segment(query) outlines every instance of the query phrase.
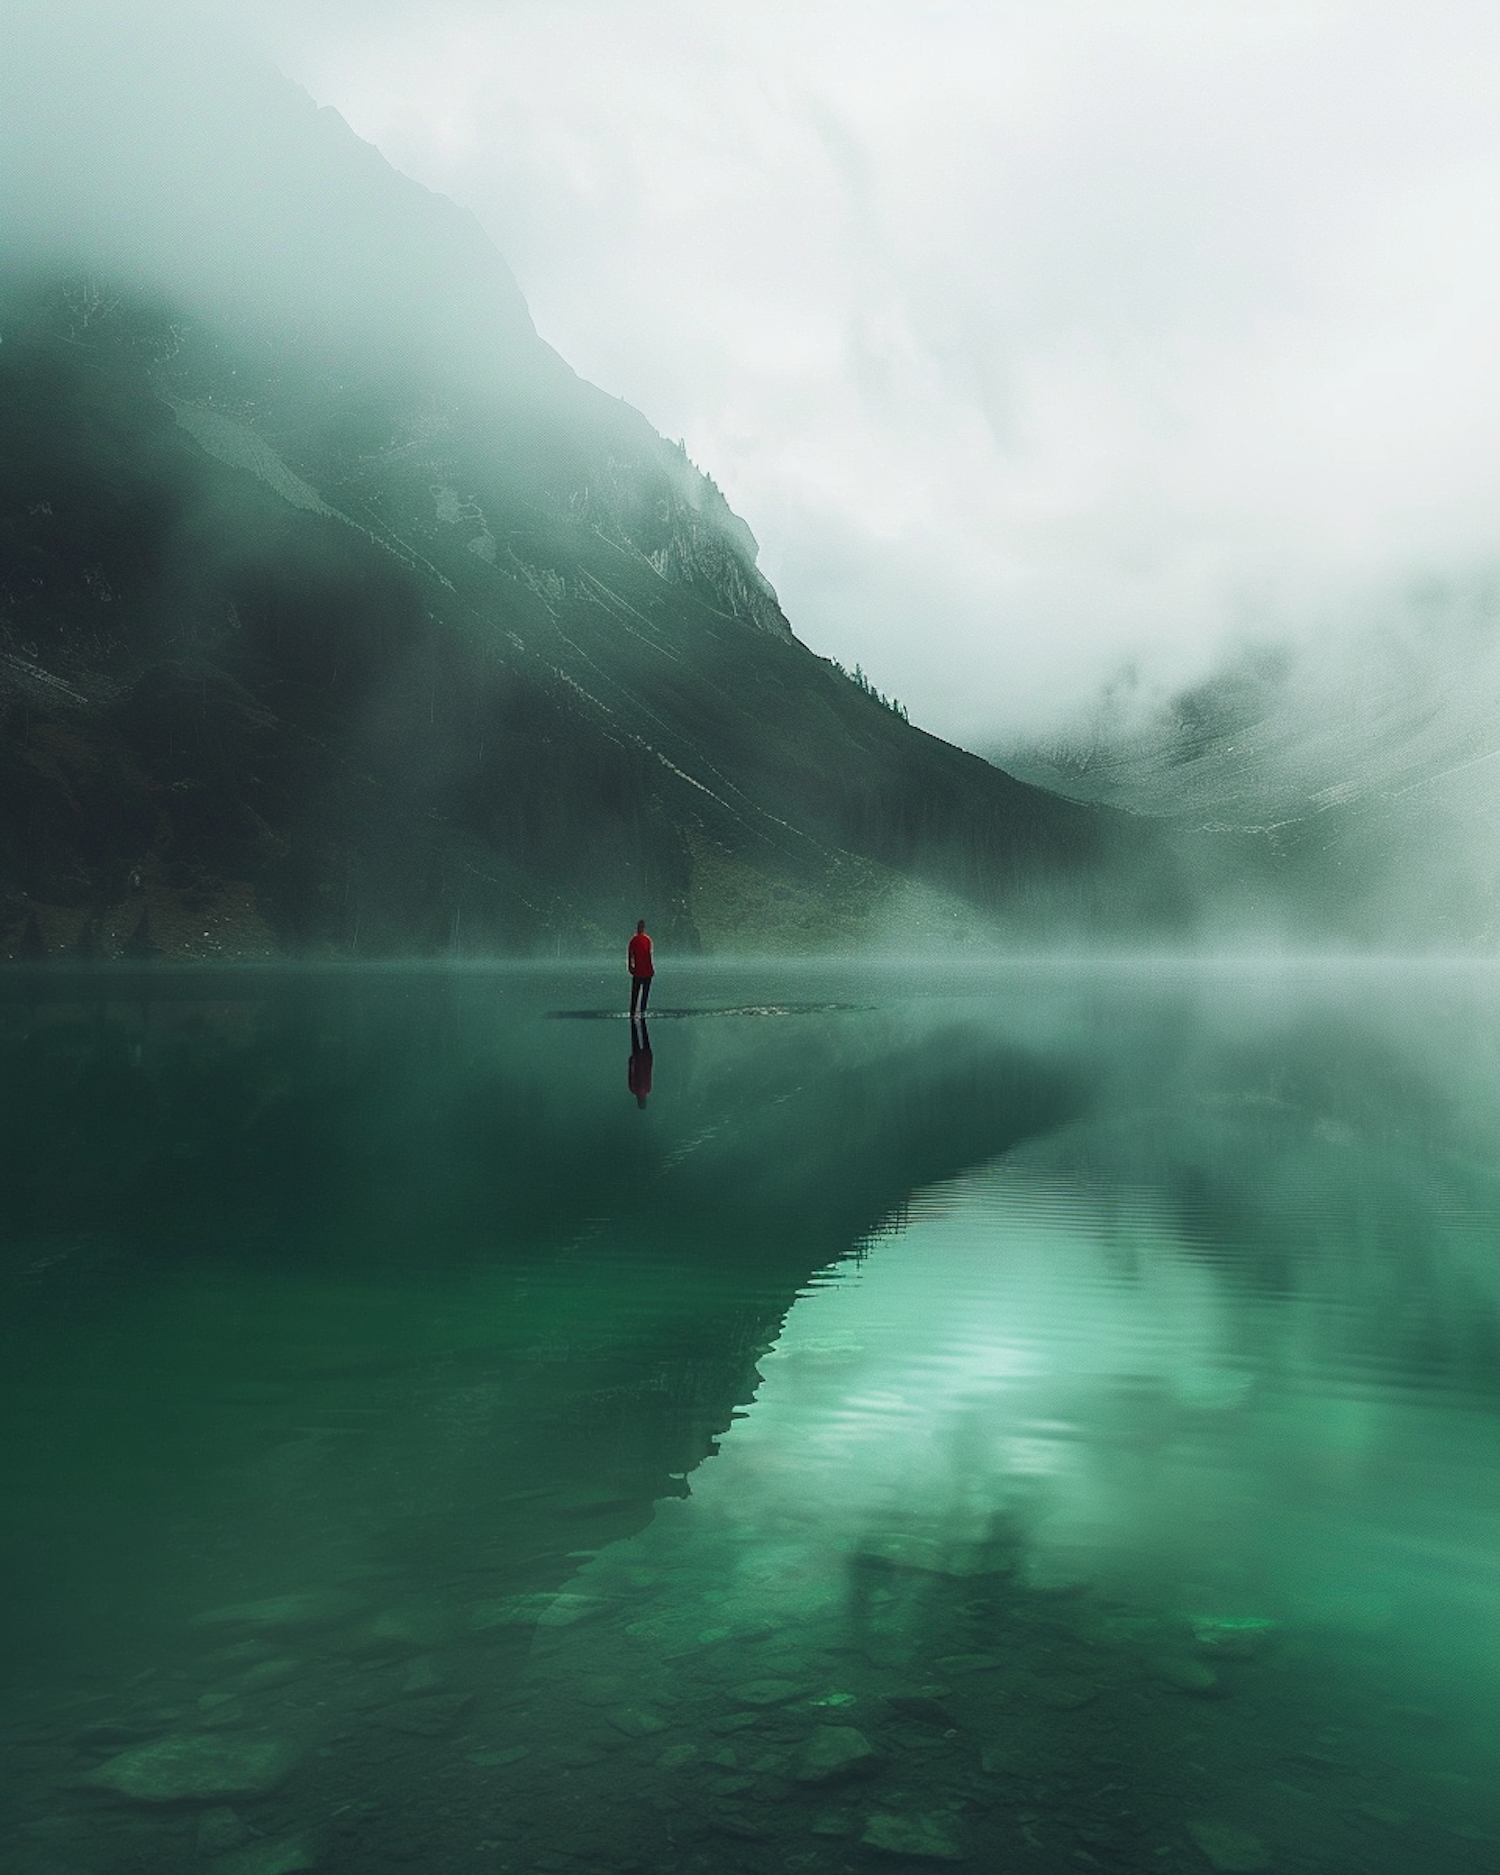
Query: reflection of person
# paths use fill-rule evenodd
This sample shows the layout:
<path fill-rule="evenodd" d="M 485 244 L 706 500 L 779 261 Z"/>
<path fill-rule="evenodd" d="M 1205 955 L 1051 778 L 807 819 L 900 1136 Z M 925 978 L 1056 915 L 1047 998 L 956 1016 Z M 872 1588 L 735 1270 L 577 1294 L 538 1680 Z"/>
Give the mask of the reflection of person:
<path fill-rule="evenodd" d="M 628 1085 L 640 1108 L 644 1109 L 652 1089 L 653 1060 L 648 1030 L 643 1019 L 638 1025 L 632 1024 L 632 1046 L 628 1069 Z"/>
<path fill-rule="evenodd" d="M 638 1019 L 644 1022 L 654 973 L 652 941 L 646 931 L 645 922 L 641 919 L 627 949 L 627 966 L 632 981 L 630 1011 L 632 1022 Z"/>

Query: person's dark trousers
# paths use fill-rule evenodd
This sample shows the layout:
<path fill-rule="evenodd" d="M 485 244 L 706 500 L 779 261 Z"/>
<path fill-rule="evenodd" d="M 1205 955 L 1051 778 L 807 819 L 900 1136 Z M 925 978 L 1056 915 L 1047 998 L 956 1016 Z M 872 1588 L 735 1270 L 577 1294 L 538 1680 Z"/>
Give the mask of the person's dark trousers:
<path fill-rule="evenodd" d="M 631 1019 L 645 1018 L 653 978 L 637 977 L 632 979 L 631 1000 Z"/>

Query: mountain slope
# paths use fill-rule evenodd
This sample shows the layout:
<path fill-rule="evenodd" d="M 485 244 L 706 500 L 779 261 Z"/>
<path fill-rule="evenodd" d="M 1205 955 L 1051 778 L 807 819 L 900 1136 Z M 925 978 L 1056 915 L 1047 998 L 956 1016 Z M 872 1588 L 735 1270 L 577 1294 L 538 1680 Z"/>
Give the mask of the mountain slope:
<path fill-rule="evenodd" d="M 246 222 L 153 163 L 135 176 L 154 241 L 127 253 L 79 183 L 67 241 L 44 236 L 23 188 L 7 201 L 13 233 L 0 292 L 0 807 L 0 952 L 163 949 L 173 954 L 511 952 L 613 942 L 643 912 L 679 946 L 815 944 L 954 919 L 960 902 L 1014 932 L 1100 920 L 1116 928 L 1161 919 L 1160 904 L 1132 903 L 1115 860 L 1140 842 L 1124 818 L 1059 800 L 915 729 L 796 641 L 755 561 L 755 541 L 712 485 L 634 411 L 583 383 L 537 338 L 507 272 L 469 219 L 394 172 L 332 115 L 270 77 L 203 115 Z M 111 147 L 115 199 L 130 155 Z"/>
<path fill-rule="evenodd" d="M 1248 656 L 1169 704 L 1154 720 L 1123 733 L 1103 728 L 1080 748 L 1007 752 L 1001 759 L 1038 783 L 1083 802 L 1108 805 L 1150 822 L 1227 928 L 1429 950 L 1493 950 L 1500 941 L 1500 877 L 1493 832 L 1500 805 L 1500 616 L 1493 585 L 1483 583 L 1417 592 L 1382 622 L 1299 651 Z"/>

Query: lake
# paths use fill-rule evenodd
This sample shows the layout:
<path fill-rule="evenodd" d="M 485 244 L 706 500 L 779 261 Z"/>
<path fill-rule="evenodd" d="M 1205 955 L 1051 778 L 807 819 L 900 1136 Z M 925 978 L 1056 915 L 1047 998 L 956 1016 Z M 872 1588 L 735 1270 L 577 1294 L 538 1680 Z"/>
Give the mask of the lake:
<path fill-rule="evenodd" d="M 4 1446 L 4 1866 L 18 1875 L 292 1875 L 292 1871 L 855 1871 L 960 1864 L 987 1871 L 1487 1872 L 1497 1865 L 1497 1302 L 1500 1298 L 1500 974 L 1490 965 L 1038 962 L 666 966 L 645 1047 L 622 1018 L 623 972 L 601 966 L 8 973 L 0 983 Z"/>

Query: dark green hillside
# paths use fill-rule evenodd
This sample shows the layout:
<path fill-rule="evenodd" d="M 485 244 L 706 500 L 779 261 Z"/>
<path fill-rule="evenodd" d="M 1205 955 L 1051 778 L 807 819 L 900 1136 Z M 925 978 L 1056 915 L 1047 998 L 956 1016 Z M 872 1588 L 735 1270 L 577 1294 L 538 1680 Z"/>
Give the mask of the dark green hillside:
<path fill-rule="evenodd" d="M 297 144 L 299 160 L 276 168 L 247 241 L 273 242 L 279 188 L 297 261 L 282 317 L 257 295 L 126 286 L 88 266 L 13 262 L 0 298 L 0 949 L 13 955 L 520 952 L 610 944 L 643 912 L 674 947 L 815 946 L 989 921 L 1031 935 L 1083 919 L 1117 928 L 1160 916 L 1121 895 L 1129 821 L 1030 787 L 919 731 L 796 640 L 756 563 L 755 541 L 712 484 L 634 411 L 580 381 L 533 333 L 501 263 L 470 222 L 390 170 L 332 115 L 277 93 L 260 135 Z M 352 207 L 371 200 L 361 279 L 402 281 L 370 316 L 347 295 Z M 319 281 L 318 192 L 341 235 Z M 432 275 L 424 295 L 401 272 L 410 251 Z M 448 330 L 466 307 L 463 344 Z"/>
<path fill-rule="evenodd" d="M 0 353 L 4 739 L 0 757 L 3 946 L 12 954 L 161 949 L 174 953 L 523 951 L 613 940 L 641 908 L 674 944 L 821 941 L 858 935 L 892 903 L 902 875 L 1011 918 L 1085 906 L 1101 892 L 1101 817 L 1030 788 L 914 729 L 796 641 L 753 563 L 753 544 L 710 487 L 637 416 L 546 361 L 537 384 L 466 401 L 449 385 L 331 379 L 329 364 L 272 334 L 219 331 L 112 293 L 80 333 L 68 329 L 82 287 L 63 282 L 10 295 Z"/>

